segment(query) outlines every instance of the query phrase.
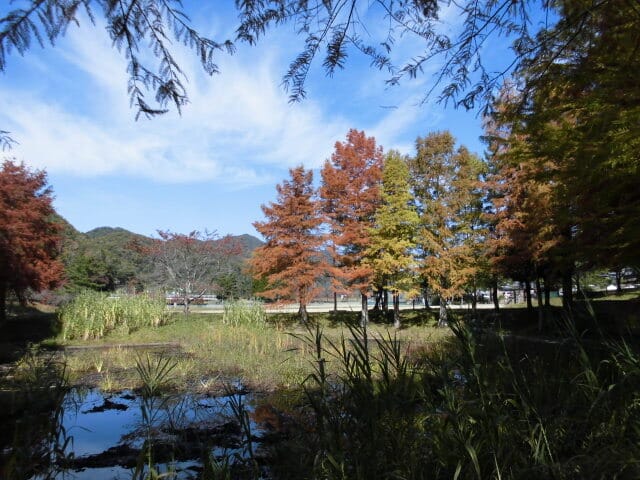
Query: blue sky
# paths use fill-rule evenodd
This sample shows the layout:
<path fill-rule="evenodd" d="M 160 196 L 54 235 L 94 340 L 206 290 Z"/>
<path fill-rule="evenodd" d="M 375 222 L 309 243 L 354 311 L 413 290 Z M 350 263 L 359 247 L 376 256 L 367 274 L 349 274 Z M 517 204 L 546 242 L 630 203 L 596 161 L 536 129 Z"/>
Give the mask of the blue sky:
<path fill-rule="evenodd" d="M 272 31 L 254 47 L 240 45 L 235 55 L 220 54 L 217 61 L 222 73 L 208 78 L 190 51 L 176 46 L 179 61 L 188 78 L 187 87 L 191 102 L 179 116 L 175 111 L 156 119 L 135 121 L 135 112 L 129 108 L 125 59 L 112 47 L 103 23 L 91 24 L 86 18 L 79 27 L 72 26 L 54 48 L 34 45 L 26 56 L 10 55 L 5 73 L 0 75 L 0 129 L 9 131 L 19 144 L 0 156 L 18 159 L 32 167 L 46 169 L 55 194 L 55 208 L 81 232 L 101 226 L 121 227 L 150 236 L 159 228 L 185 233 L 194 230 L 215 230 L 220 234 L 256 234 L 251 222 L 263 219 L 260 205 L 275 200 L 275 185 L 288 176 L 288 168 L 301 164 L 316 171 L 331 154 L 335 142 L 344 139 L 349 127 L 363 130 L 386 149 L 393 148 L 412 154 L 414 138 L 438 130 L 449 129 L 461 144 L 482 155 L 481 120 L 476 112 L 467 112 L 431 102 L 420 104 L 433 79 L 428 73 L 393 88 L 385 86 L 386 73 L 370 68 L 368 59 L 352 54 L 343 71 L 328 79 L 321 68 L 322 58 L 316 61 L 309 78 L 307 100 L 291 105 L 280 81 L 289 63 L 300 50 L 301 42 L 288 27 Z M 187 11 L 198 29 L 217 40 L 232 37 L 237 21 L 235 11 L 219 12 L 208 6 L 193 7 L 193 1 Z M 421 50 L 417 38 L 399 37 L 394 54 L 397 60 L 409 58 Z M 499 62 L 506 51 L 505 44 L 489 44 L 486 52 Z M 442 28 L 457 28 L 443 24 Z"/>

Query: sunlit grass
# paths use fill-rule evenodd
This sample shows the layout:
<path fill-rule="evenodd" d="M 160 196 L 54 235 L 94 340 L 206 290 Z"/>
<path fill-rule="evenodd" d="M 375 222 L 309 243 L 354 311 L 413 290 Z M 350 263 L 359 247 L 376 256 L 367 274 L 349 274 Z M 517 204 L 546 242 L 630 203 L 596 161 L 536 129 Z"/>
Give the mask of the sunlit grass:
<path fill-rule="evenodd" d="M 279 388 L 293 388 L 299 385 L 311 371 L 309 347 L 295 337 L 306 332 L 305 326 L 299 325 L 296 314 L 267 314 L 264 321 L 233 321 L 221 314 L 193 314 L 187 317 L 176 313 L 166 324 L 158 327 L 143 327 L 129 333 L 121 329 L 115 329 L 104 337 L 78 341 L 63 341 L 67 348 L 67 363 L 73 381 L 95 383 L 110 390 L 136 387 L 135 365 L 140 348 L 146 345 L 167 351 L 178 360 L 172 375 L 171 382 L 174 388 L 198 391 L 215 390 L 228 380 L 238 380 L 256 390 L 270 391 Z M 372 338 L 385 338 L 395 334 L 407 352 L 417 354 L 451 334 L 446 330 L 418 324 L 412 312 L 406 312 L 407 326 L 397 332 L 389 324 L 371 323 L 368 329 Z M 320 324 L 326 338 L 338 342 L 342 336 L 349 336 L 347 324 L 358 322 L 358 312 L 343 313 L 338 322 L 331 314 L 311 314 L 311 320 Z M 74 350 L 75 345 L 83 348 Z"/>
<path fill-rule="evenodd" d="M 128 295 L 117 297 L 110 297 L 107 293 L 83 291 L 68 303 L 60 307 L 58 311 L 58 317 L 62 327 L 61 336 L 63 340 L 80 339 L 84 340 L 101 338 L 113 331 L 120 331 L 127 334 L 146 326 L 156 327 L 165 323 L 168 317 L 166 310 L 165 301 L 162 297 L 155 297 L 148 295 Z"/>

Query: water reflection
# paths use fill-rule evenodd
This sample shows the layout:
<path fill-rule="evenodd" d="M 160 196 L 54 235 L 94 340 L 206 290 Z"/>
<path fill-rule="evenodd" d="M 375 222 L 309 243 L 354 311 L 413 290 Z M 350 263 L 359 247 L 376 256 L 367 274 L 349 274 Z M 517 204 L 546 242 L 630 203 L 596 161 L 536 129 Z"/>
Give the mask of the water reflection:
<path fill-rule="evenodd" d="M 37 423 L 32 415 L 24 415 L 16 420 L 16 431 L 23 433 L 3 452 L 13 466 L 4 470 L 6 479 L 56 480 L 61 479 L 94 480 L 163 478 L 179 480 L 210 477 L 205 473 L 221 466 L 237 470 L 242 478 L 255 478 L 261 475 L 254 459 L 253 435 L 260 430 L 247 413 L 253 408 L 245 402 L 249 397 L 239 393 L 228 396 L 165 395 L 147 397 L 128 390 L 108 395 L 96 389 L 72 389 L 56 400 Z M 20 425 L 31 425 L 29 429 Z"/>
<path fill-rule="evenodd" d="M 35 349 L 31 349 L 17 364 L 0 392 L 0 478 L 10 480 L 20 480 L 32 478 L 45 479 L 55 478 L 60 464 L 64 463 L 69 442 L 63 419 L 64 411 L 62 407 L 65 393 L 68 392 L 64 364 L 55 360 L 53 356 L 42 355 Z"/>

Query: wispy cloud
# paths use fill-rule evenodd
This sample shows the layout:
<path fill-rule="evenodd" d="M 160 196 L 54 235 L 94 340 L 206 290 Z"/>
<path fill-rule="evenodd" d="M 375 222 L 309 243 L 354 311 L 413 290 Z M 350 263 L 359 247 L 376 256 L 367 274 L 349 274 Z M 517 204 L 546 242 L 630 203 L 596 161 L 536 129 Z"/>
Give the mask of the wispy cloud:
<path fill-rule="evenodd" d="M 12 154 L 34 166 L 55 172 L 83 176 L 118 174 L 146 177 L 163 182 L 215 181 L 242 186 L 273 182 L 273 177 L 265 173 L 266 168 L 282 169 L 301 163 L 311 167 L 319 165 L 329 154 L 335 140 L 347 130 L 348 122 L 339 116 L 325 111 L 312 101 L 291 105 L 277 83 L 283 65 L 277 65 L 277 53 L 250 59 L 251 67 L 247 69 L 247 59 L 223 57 L 220 62 L 224 74 L 207 79 L 190 58 L 178 51 L 179 60 L 186 73 L 191 104 L 184 109 L 182 117 L 172 113 L 152 121 L 133 121 L 134 112 L 127 108 L 125 64 L 106 38 L 90 28 L 71 31 L 59 49 L 48 51 L 47 55 L 58 56 L 81 72 L 87 82 L 76 81 L 76 102 L 72 105 L 56 102 L 54 98 L 41 96 L 14 88 L 2 88 L 0 102 L 4 107 L 0 119 L 20 142 Z"/>
<path fill-rule="evenodd" d="M 126 63 L 121 53 L 114 49 L 102 25 L 90 27 L 86 21 L 81 28 L 73 28 L 58 46 L 43 53 L 30 52 L 41 75 L 51 74 L 51 85 L 42 91 L 22 91 L 14 82 L 0 88 L 0 126 L 11 131 L 20 143 L 12 154 L 32 165 L 54 173 L 86 177 L 115 174 L 149 179 L 164 183 L 215 182 L 237 188 L 278 182 L 287 168 L 300 164 L 316 169 L 331 155 L 335 141 L 343 139 L 349 127 L 364 129 L 386 147 L 410 152 L 416 130 L 426 131 L 437 123 L 440 117 L 430 108 L 420 105 L 425 87 L 423 78 L 404 84 L 401 89 L 384 90 L 384 73 L 369 69 L 365 75 L 356 72 L 350 89 L 356 106 L 349 107 L 349 92 L 345 97 L 345 104 L 335 111 L 329 110 L 332 82 L 327 79 L 320 94 L 297 104 L 290 104 L 280 84 L 281 75 L 286 70 L 293 47 L 280 36 L 276 41 L 257 48 L 242 48 L 235 57 L 221 54 L 218 61 L 222 74 L 210 78 L 203 73 L 193 54 L 176 44 L 177 59 L 186 74 L 190 103 L 179 116 L 174 112 L 153 120 L 134 121 L 135 112 L 128 108 Z M 420 39 L 402 37 L 396 46 L 401 54 L 410 54 L 420 48 Z M 389 109 L 371 107 L 378 105 L 394 105 Z M 58 90 L 67 91 L 59 97 Z M 66 77 L 59 72 L 71 72 Z"/>

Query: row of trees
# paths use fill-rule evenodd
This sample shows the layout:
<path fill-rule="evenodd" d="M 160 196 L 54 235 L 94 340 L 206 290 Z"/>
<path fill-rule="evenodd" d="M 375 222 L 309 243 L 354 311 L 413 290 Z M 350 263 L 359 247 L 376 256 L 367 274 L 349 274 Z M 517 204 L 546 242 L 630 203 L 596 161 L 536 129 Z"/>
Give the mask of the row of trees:
<path fill-rule="evenodd" d="M 625 267 L 637 268 L 640 264 L 640 194 L 637 187 L 640 180 L 640 89 L 629 73 L 640 67 L 639 30 L 640 11 L 636 2 L 620 1 L 613 9 L 600 2 L 565 1 L 558 4 L 560 19 L 557 25 L 544 32 L 542 40 L 547 46 L 519 68 L 513 80 L 503 87 L 494 104 L 494 113 L 486 122 L 488 153 L 488 163 L 491 169 L 490 191 L 497 211 L 492 226 L 497 240 L 491 254 L 499 260 L 503 272 L 523 281 L 543 279 L 546 286 L 555 278 L 561 278 L 565 304 L 571 303 L 572 280 L 580 270 L 599 268 L 620 272 Z"/>
<path fill-rule="evenodd" d="M 368 295 L 376 291 L 376 301 L 386 307 L 386 294 L 391 291 L 395 323 L 399 327 L 399 300 L 401 291 L 413 296 L 428 289 L 440 299 L 442 323 L 446 322 L 446 300 L 463 293 L 478 282 L 482 265 L 480 246 L 488 234 L 483 222 L 483 192 L 480 187 L 486 165 L 464 147 L 456 148 L 454 138 L 447 132 L 431 134 L 417 140 L 415 157 L 405 157 L 393 150 L 385 155 L 374 139 L 361 131 L 349 130 L 345 142 L 337 142 L 331 159 L 326 161 L 321 171 L 321 185 L 317 191 L 313 188 L 312 173 L 301 166 L 290 171 L 291 179 L 277 186 L 278 200 L 262 208 L 267 220 L 253 224 L 267 242 L 254 253 L 251 264 L 255 274 L 267 278 L 270 287 L 261 294 L 274 298 L 293 298 L 299 302 L 302 320 L 306 319 L 306 306 L 315 293 L 318 280 L 329 275 L 335 294 L 359 291 L 362 299 L 361 319 L 364 324 L 368 319 Z"/>
<path fill-rule="evenodd" d="M 320 187 L 314 190 L 312 173 L 301 166 L 290 171 L 291 178 L 277 186 L 278 200 L 262 208 L 267 220 L 253 224 L 267 240 L 250 261 L 254 273 L 268 281 L 268 288 L 262 293 L 265 297 L 294 299 L 299 303 L 302 320 L 306 319 L 306 306 L 316 293 L 319 280 L 329 276 L 335 294 L 359 291 L 362 299 L 362 322 L 368 321 L 367 300 L 372 291 L 385 309 L 387 292 L 391 293 L 395 323 L 399 326 L 399 294 L 439 298 L 441 324 L 445 324 L 447 300 L 467 294 L 475 305 L 477 288 L 491 288 L 496 309 L 499 280 L 508 278 L 524 283 L 528 306 L 532 308 L 531 290 L 536 290 L 542 327 L 544 307 L 549 305 L 550 290 L 562 284 L 564 307 L 571 308 L 574 272 L 579 269 L 636 265 L 633 231 L 625 233 L 627 245 L 614 240 L 622 235 L 616 230 L 588 245 L 585 240 L 591 233 L 578 223 L 580 194 L 567 194 L 567 189 L 579 190 L 578 176 L 559 176 L 557 163 L 532 154 L 532 140 L 519 131 L 500 114 L 487 119 L 488 154 L 483 160 L 457 144 L 449 132 L 432 133 L 416 140 L 416 154 L 406 157 L 393 150 L 386 153 L 362 131 L 350 130 L 344 142 L 337 142 L 332 157 L 322 166 Z M 603 252 L 614 249 L 615 255 L 592 255 L 598 249 Z M 594 202 L 603 194 L 597 192 L 587 197 Z"/>

